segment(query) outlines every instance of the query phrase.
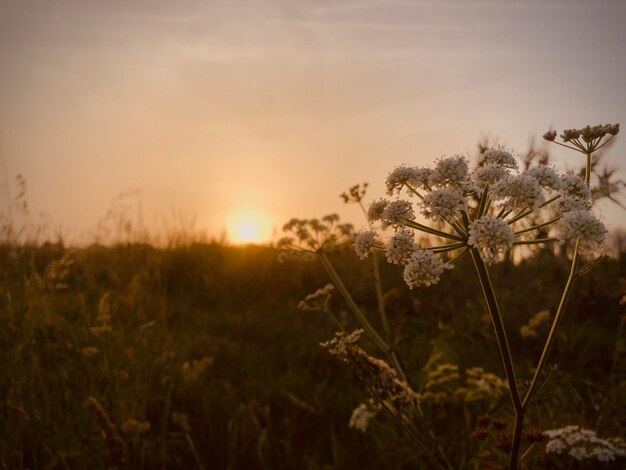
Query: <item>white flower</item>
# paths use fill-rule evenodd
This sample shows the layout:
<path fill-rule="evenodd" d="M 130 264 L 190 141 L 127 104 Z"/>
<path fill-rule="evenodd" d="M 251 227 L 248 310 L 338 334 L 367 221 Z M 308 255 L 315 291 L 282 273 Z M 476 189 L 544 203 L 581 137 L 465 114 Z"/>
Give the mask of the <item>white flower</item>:
<path fill-rule="evenodd" d="M 574 174 L 570 173 L 562 176 L 561 181 L 561 191 L 563 195 L 569 196 L 578 199 L 586 200 L 590 200 L 591 196 L 589 187 L 585 181 L 581 178 Z"/>
<path fill-rule="evenodd" d="M 556 202 L 557 203 L 556 210 L 559 213 L 564 213 L 574 211 L 583 210 L 589 210 L 591 205 L 589 200 L 575 198 L 573 197 L 564 195 L 559 198 Z"/>
<path fill-rule="evenodd" d="M 572 447 L 569 452 L 569 455 L 579 461 L 588 456 L 587 453 L 586 449 L 583 447 Z"/>
<path fill-rule="evenodd" d="M 403 200 L 398 200 L 390 203 L 386 206 L 381 216 L 381 219 L 383 228 L 393 225 L 403 226 L 405 222 L 405 219 L 414 219 L 415 215 L 411 203 Z"/>
<path fill-rule="evenodd" d="M 586 254 L 598 254 L 602 247 L 607 231 L 603 223 L 592 214 L 586 210 L 575 210 L 564 214 L 557 224 L 557 237 L 562 241 L 573 239 L 578 239 L 581 253 Z"/>
<path fill-rule="evenodd" d="M 493 190 L 493 194 L 500 199 L 506 198 L 505 207 L 512 209 L 524 209 L 522 208 L 534 209 L 544 202 L 545 198 L 542 190 L 537 181 L 529 175 L 523 173 L 519 175 L 502 180 L 495 184 Z"/>
<path fill-rule="evenodd" d="M 518 165 L 515 159 L 511 153 L 499 147 L 497 148 L 491 148 L 486 150 L 481 156 L 479 160 L 479 166 L 482 166 L 490 164 L 496 164 L 512 169 L 517 169 Z"/>
<path fill-rule="evenodd" d="M 499 164 L 488 164 L 478 167 L 472 174 L 472 180 L 479 188 L 483 189 L 487 186 L 491 186 L 500 181 L 509 177 L 509 169 Z"/>
<path fill-rule="evenodd" d="M 438 255 L 426 250 L 416 250 L 410 257 L 404 269 L 404 280 L 411 289 L 415 286 L 429 286 L 437 283 L 445 269 L 452 269 L 453 266 L 443 261 Z"/>
<path fill-rule="evenodd" d="M 388 262 L 395 264 L 405 264 L 410 255 L 415 251 L 416 247 L 413 231 L 404 229 L 394 234 L 390 239 L 387 245 L 385 254 Z"/>
<path fill-rule="evenodd" d="M 387 193 L 391 196 L 395 189 L 398 193 L 404 186 L 408 185 L 415 189 L 417 189 L 427 184 L 431 174 L 432 170 L 428 168 L 410 167 L 403 165 L 395 168 L 388 176 L 386 181 Z"/>
<path fill-rule="evenodd" d="M 525 173 L 535 179 L 540 186 L 544 188 L 556 190 L 560 189 L 562 183 L 561 179 L 558 175 L 553 168 L 547 165 L 539 165 L 528 169 Z"/>
<path fill-rule="evenodd" d="M 549 441 L 546 445 L 546 452 L 549 453 L 562 454 L 564 453 L 566 449 L 566 445 L 559 439 L 554 439 Z"/>
<path fill-rule="evenodd" d="M 355 251 L 359 258 L 363 260 L 368 256 L 376 242 L 376 238 L 377 234 L 373 231 L 361 231 L 354 237 L 354 241 L 353 243 Z"/>
<path fill-rule="evenodd" d="M 380 199 L 369 204 L 367 213 L 367 217 L 370 222 L 374 222 L 380 220 L 385 209 L 389 203 L 389 201 L 385 199 Z"/>
<path fill-rule="evenodd" d="M 466 206 L 461 192 L 453 188 L 443 188 L 434 191 L 426 195 L 422 202 L 422 214 L 426 217 L 434 220 L 447 219 L 452 219 L 458 211 L 464 210 Z"/>
<path fill-rule="evenodd" d="M 460 185 L 467 176 L 469 167 L 467 159 L 462 156 L 455 155 L 451 157 L 443 157 L 437 160 L 435 167 L 431 174 L 430 181 L 435 185 L 443 186 L 448 185 Z"/>
<path fill-rule="evenodd" d="M 332 284 L 328 284 L 325 286 L 317 290 L 313 293 L 306 296 L 303 300 L 299 302 L 298 307 L 299 309 L 307 311 L 311 311 L 324 310 L 326 306 L 330 299 L 332 291 L 334 290 L 334 286 Z"/>
<path fill-rule="evenodd" d="M 487 264 L 491 264 L 497 261 L 500 255 L 510 249 L 512 245 L 514 234 L 512 230 L 506 222 L 493 216 L 485 216 L 473 221 L 469 227 L 469 232 L 468 245 L 476 247 L 479 251 L 481 257 Z"/>
<path fill-rule="evenodd" d="M 349 423 L 349 427 L 353 428 L 363 433 L 365 433 L 369 425 L 369 422 L 378 414 L 378 410 L 374 404 L 372 399 L 370 402 L 361 404 L 355 409 L 353 411 Z"/>

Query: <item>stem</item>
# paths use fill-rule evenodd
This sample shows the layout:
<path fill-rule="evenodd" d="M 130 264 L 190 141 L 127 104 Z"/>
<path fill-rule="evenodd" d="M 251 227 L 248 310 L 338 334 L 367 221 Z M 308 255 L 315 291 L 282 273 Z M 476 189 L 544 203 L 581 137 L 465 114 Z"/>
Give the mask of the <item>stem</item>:
<path fill-rule="evenodd" d="M 440 231 L 421 224 L 416 222 L 409 219 L 404 219 L 404 223 L 408 226 L 424 232 L 444 238 L 455 240 L 464 243 L 465 239 L 459 236 Z"/>
<path fill-rule="evenodd" d="M 390 349 L 386 343 L 378 334 L 361 311 L 353 299 L 324 252 L 318 252 L 323 265 L 346 302 L 363 327 L 381 350 L 386 354 L 390 354 Z"/>
<path fill-rule="evenodd" d="M 541 228 L 548 226 L 556 222 L 560 219 L 560 216 L 541 224 L 535 225 L 531 227 L 515 232 L 516 237 L 517 236 L 524 233 L 540 229 Z"/>
<path fill-rule="evenodd" d="M 558 239 L 556 238 L 540 238 L 542 239 L 528 240 L 523 240 L 515 241 L 514 240 L 513 245 L 523 245 L 538 244 L 552 242 L 558 241 Z"/>
<path fill-rule="evenodd" d="M 509 389 L 516 416 L 509 460 L 509 470 L 513 470 L 517 469 L 519 450 L 521 442 L 521 432 L 523 427 L 524 415 L 524 411 L 517 386 L 512 358 L 502 318 L 488 272 L 487 268 L 475 247 L 470 250 L 487 304 L 494 328 Z"/>
<path fill-rule="evenodd" d="M 543 349 L 540 359 L 536 368 L 530 385 L 526 393 L 522 403 L 522 409 L 526 409 L 536 387 L 539 375 L 546 362 L 555 338 L 557 329 L 560 322 L 572 288 L 573 283 L 575 279 L 579 260 L 579 242 L 577 241 L 574 253 L 574 257 L 572 263 L 570 273 L 566 284 L 553 322 L 546 342 Z"/>
<path fill-rule="evenodd" d="M 389 325 L 385 309 L 380 272 L 378 260 L 378 253 L 374 252 L 372 254 L 373 276 L 374 274 L 375 287 L 379 311 L 383 328 L 388 340 L 391 341 L 391 334 Z"/>

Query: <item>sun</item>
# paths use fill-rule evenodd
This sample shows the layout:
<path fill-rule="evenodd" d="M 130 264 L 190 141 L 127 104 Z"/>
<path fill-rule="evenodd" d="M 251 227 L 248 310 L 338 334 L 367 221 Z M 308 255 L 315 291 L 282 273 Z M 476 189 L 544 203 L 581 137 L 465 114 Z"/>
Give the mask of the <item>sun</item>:
<path fill-rule="evenodd" d="M 236 244 L 261 243 L 268 241 L 271 234 L 271 229 L 269 219 L 261 213 L 249 211 L 244 212 L 238 212 L 230 215 L 227 220 L 227 231 L 229 239 Z"/>

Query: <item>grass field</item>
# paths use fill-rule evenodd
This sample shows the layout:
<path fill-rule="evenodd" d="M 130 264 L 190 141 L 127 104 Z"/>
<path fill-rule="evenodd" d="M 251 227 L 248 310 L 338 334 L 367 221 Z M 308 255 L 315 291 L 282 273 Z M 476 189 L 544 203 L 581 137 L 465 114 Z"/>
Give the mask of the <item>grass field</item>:
<path fill-rule="evenodd" d="M 364 434 L 347 426 L 353 409 L 368 397 L 348 367 L 332 359 L 318 344 L 332 336 L 335 328 L 322 313 L 299 311 L 296 304 L 307 294 L 328 282 L 320 265 L 300 262 L 278 263 L 276 249 L 257 247 L 233 248 L 214 243 L 170 249 L 157 249 L 147 245 L 92 246 L 73 250 L 50 244 L 41 246 L 3 246 L 0 255 L 0 468 L 81 468 L 409 468 L 421 464 L 392 422 L 381 415 Z M 595 430 L 602 437 L 626 435 L 626 345 L 622 299 L 626 274 L 626 258 L 622 252 L 582 278 L 568 308 L 551 359 L 550 379 L 528 418 L 528 427 L 543 430 L 574 424 Z M 456 364 L 462 371 L 476 366 L 503 377 L 490 324 L 470 273 L 471 263 L 465 258 L 434 287 L 409 290 L 401 281 L 401 272 L 388 265 L 384 267 L 383 280 L 387 308 L 410 381 L 417 391 L 423 391 L 428 372 L 442 364 Z M 519 379 L 529 379 L 548 327 L 539 322 L 528 333 L 528 321 L 540 311 L 553 308 L 567 275 L 567 262 L 545 250 L 514 268 L 510 261 L 495 266 L 493 274 L 509 331 Z M 452 400 L 455 384 L 424 405 L 425 413 L 455 466 L 466 468 L 488 468 L 506 457 L 497 447 L 503 431 L 476 432 L 478 415 L 485 414 L 510 422 L 506 399 Z M 350 251 L 335 253 L 333 261 L 375 324 L 376 300 L 368 267 Z M 567 468 L 566 463 L 544 453 L 539 442 L 522 462 L 529 468 Z M 336 298 L 332 306 L 349 329 L 355 327 L 346 307 Z"/>

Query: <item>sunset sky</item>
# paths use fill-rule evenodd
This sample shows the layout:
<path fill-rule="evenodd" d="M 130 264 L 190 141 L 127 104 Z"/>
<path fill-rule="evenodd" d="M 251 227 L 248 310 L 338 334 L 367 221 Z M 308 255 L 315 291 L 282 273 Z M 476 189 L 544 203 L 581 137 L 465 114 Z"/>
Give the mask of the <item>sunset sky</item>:
<path fill-rule="evenodd" d="M 488 134 L 521 153 L 531 139 L 549 129 L 619 121 L 626 131 L 626 2 L 621 0 L 581 1 L 410 1 L 228 0 L 197 2 L 147 1 L 46 1 L 3 1 L 0 5 L 0 134 L 3 164 L 1 184 L 22 173 L 27 181 L 32 214 L 45 213 L 71 240 L 88 237 L 122 192 L 136 191 L 126 201 L 142 211 L 146 225 L 157 231 L 173 212 L 196 218 L 196 228 L 217 235 L 224 229 L 247 231 L 251 240 L 267 240 L 289 217 L 313 217 L 335 212 L 360 225 L 356 207 L 343 207 L 338 195 L 353 183 L 370 181 L 370 197 L 381 196 L 386 174 L 400 163 L 425 165 L 444 154 L 474 154 L 478 138 Z M 608 227 L 626 227 L 624 212 L 616 206 L 602 205 Z M 626 171 L 626 135 L 620 135 L 609 156 Z M 576 155 L 551 148 L 557 161 L 573 167 Z M 6 183 L 0 194 L 0 204 L 6 205 Z"/>

